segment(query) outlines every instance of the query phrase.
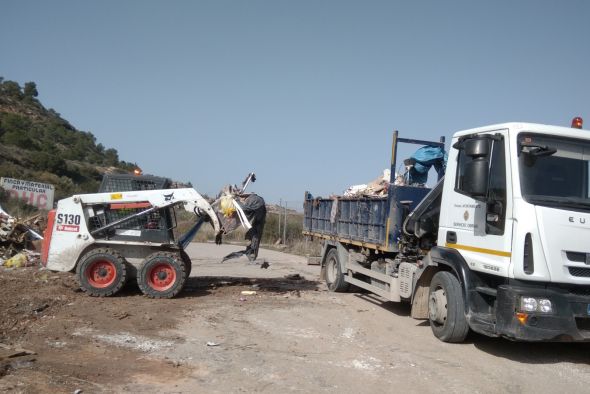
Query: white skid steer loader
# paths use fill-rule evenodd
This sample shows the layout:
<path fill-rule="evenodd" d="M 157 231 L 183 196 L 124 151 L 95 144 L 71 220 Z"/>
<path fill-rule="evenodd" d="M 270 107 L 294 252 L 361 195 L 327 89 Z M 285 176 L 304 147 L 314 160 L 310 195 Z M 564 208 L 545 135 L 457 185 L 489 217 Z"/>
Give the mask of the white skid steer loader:
<path fill-rule="evenodd" d="M 114 295 L 121 289 L 128 278 L 136 277 L 140 289 L 147 296 L 153 298 L 172 298 L 181 291 L 191 271 L 191 262 L 184 249 L 205 222 L 210 223 L 217 234 L 221 229 L 219 218 L 211 205 L 193 188 L 131 191 L 76 195 L 59 201 L 56 209 L 49 212 L 42 253 L 42 262 L 48 269 L 56 271 L 75 271 L 81 287 L 88 295 L 101 297 Z M 197 221 L 187 233 L 179 236 L 176 230 L 176 210 L 182 208 L 196 215 Z"/>

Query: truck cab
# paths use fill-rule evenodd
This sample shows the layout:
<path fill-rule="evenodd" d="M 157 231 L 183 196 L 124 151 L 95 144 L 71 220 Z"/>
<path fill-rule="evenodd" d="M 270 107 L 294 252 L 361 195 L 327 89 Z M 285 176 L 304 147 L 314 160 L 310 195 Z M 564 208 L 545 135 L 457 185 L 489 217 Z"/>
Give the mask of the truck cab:
<path fill-rule="evenodd" d="M 442 195 L 437 244 L 431 255 L 434 262 L 443 255 L 452 266 L 467 273 L 462 279 L 466 300 L 466 314 L 471 328 L 484 333 L 526 340 L 590 340 L 590 255 L 590 200 L 589 189 L 590 135 L 587 131 L 570 128 L 524 123 L 507 123 L 455 133 L 452 141 Z"/>

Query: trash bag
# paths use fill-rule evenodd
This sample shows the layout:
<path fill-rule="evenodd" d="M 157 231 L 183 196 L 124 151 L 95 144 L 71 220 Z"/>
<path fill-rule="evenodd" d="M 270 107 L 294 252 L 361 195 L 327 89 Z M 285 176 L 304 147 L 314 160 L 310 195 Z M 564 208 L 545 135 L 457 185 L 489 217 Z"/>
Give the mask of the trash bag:
<path fill-rule="evenodd" d="M 19 253 L 4 262 L 4 266 L 8 268 L 18 268 L 23 267 L 27 265 L 28 260 L 27 256 L 23 253 Z"/>
<path fill-rule="evenodd" d="M 447 154 L 442 147 L 430 146 L 423 146 L 413 153 L 409 159 L 405 161 L 406 165 L 410 165 L 410 168 L 408 172 L 408 184 L 412 185 L 421 184 L 426 184 L 428 177 L 428 172 L 433 165 L 440 179 L 443 176 L 446 169 Z"/>

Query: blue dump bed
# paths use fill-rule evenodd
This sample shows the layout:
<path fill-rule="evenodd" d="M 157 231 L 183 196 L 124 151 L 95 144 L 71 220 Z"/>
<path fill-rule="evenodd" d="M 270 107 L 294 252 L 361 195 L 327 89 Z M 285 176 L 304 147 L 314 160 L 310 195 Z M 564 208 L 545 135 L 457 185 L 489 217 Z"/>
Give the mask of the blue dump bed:
<path fill-rule="evenodd" d="M 305 192 L 303 234 L 308 235 L 390 252 L 398 252 L 397 244 L 404 219 L 407 213 L 413 210 L 416 206 L 428 193 L 431 189 L 426 187 L 398 186 L 389 184 L 387 197 L 341 197 L 330 199 L 313 197 L 311 193 Z"/>

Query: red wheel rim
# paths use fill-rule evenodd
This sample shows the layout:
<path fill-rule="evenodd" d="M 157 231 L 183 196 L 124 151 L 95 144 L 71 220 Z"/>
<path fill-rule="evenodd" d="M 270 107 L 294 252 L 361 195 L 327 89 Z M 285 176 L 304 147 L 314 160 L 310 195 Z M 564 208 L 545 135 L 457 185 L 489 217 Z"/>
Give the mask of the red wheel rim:
<path fill-rule="evenodd" d="M 164 291 L 172 287 L 176 280 L 176 272 L 173 266 L 168 263 L 161 262 L 156 264 L 149 270 L 147 280 L 149 286 L 155 290 L 160 291 Z"/>
<path fill-rule="evenodd" d="M 90 285 L 96 288 L 106 288 L 114 283 L 117 275 L 117 271 L 114 263 L 108 260 L 98 260 L 91 263 L 88 267 L 85 272 L 85 276 L 87 280 Z"/>

